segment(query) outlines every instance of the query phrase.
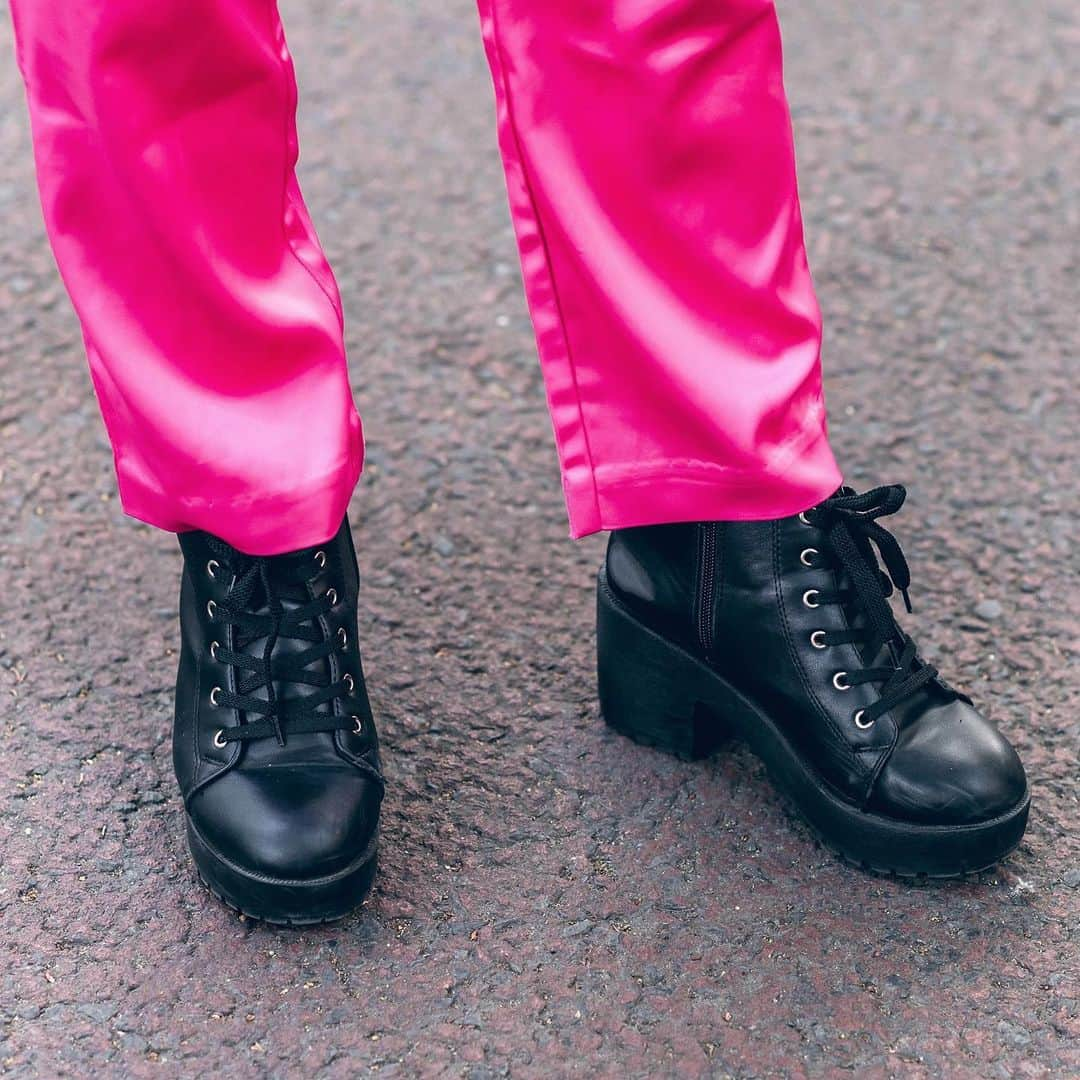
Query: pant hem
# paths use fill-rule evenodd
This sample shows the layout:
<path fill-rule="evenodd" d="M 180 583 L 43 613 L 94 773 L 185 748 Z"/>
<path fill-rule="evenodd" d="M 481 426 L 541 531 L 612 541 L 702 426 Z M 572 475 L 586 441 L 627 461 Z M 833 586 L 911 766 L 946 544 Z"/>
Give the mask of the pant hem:
<path fill-rule="evenodd" d="M 715 462 L 659 459 L 643 464 L 598 469 L 587 477 L 563 479 L 572 536 L 577 539 L 599 531 L 675 522 L 766 520 L 789 516 L 810 508 L 831 495 L 843 482 L 824 431 L 819 431 L 781 472 L 736 470 Z"/>
<path fill-rule="evenodd" d="M 322 478 L 300 486 L 297 492 L 282 492 L 230 498 L 181 498 L 156 492 L 118 470 L 121 503 L 125 513 L 149 525 L 176 533 L 201 530 L 218 537 L 244 553 L 257 556 L 282 554 L 321 544 L 335 535 L 345 515 L 361 470 L 361 456 L 358 452 L 347 464 Z"/>

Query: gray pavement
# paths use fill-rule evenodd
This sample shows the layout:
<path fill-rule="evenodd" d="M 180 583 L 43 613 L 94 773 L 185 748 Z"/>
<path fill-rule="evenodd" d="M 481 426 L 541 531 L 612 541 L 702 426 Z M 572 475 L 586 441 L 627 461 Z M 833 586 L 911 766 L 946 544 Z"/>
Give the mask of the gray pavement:
<path fill-rule="evenodd" d="M 853 483 L 907 482 L 912 498 L 898 528 L 916 572 L 914 627 L 930 653 L 1014 738 L 1028 762 L 1035 802 L 1027 840 L 999 871 L 960 885 L 914 887 L 849 871 L 814 843 L 743 749 L 685 764 L 611 736 L 598 720 L 593 687 L 593 576 L 603 541 L 569 542 L 495 146 L 490 91 L 470 0 L 285 0 L 284 13 L 301 80 L 302 181 L 346 298 L 353 378 L 369 435 L 368 471 L 351 509 L 366 575 L 361 630 L 390 781 L 380 879 L 364 910 L 333 928 L 284 932 L 239 919 L 202 892 L 188 863 L 169 750 L 178 560 L 174 539 L 123 519 L 72 313 L 43 240 L 8 19 L 0 27 L 0 376 L 0 1071 L 17 1076 L 574 1076 L 1080 1076 L 1077 594 L 1077 300 L 1080 23 L 1073 0 L 783 4 L 785 34 L 809 243 L 827 322 L 827 386 L 835 445 Z"/>

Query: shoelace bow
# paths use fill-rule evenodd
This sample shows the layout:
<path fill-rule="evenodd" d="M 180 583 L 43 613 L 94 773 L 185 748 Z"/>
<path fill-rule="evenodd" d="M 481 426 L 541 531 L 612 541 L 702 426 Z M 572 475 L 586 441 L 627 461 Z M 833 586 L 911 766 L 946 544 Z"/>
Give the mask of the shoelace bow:
<path fill-rule="evenodd" d="M 331 597 L 327 594 L 311 599 L 305 584 L 322 569 L 317 563 L 309 567 L 304 560 L 247 556 L 211 536 L 207 542 L 223 567 L 234 575 L 227 596 L 216 605 L 214 620 L 235 627 L 231 649 L 216 643 L 215 659 L 237 670 L 236 692 L 221 688 L 215 703 L 258 718 L 219 733 L 225 742 L 275 737 L 280 745 L 285 745 L 287 734 L 345 730 L 357 726 L 357 717 L 316 711 L 322 706 L 338 698 L 347 699 L 354 685 L 348 676 L 332 683 L 328 672 L 309 670 L 310 666 L 329 657 L 338 646 L 335 639 L 325 640 L 318 619 L 332 609 Z M 275 647 L 282 638 L 310 642 L 310 647 L 294 654 L 274 657 Z M 315 691 L 297 698 L 281 698 L 274 683 L 313 686 Z M 266 638 L 260 655 L 244 652 L 244 647 L 261 638 Z M 260 593 L 267 611 L 251 610 Z M 284 598 L 297 603 L 293 608 L 284 607 Z"/>
<path fill-rule="evenodd" d="M 911 613 L 909 568 L 898 541 L 876 519 L 894 514 L 903 506 L 907 492 L 901 484 L 881 486 L 860 494 L 847 487 L 805 514 L 806 519 L 824 531 L 828 545 L 852 587 L 833 590 L 817 590 L 818 604 L 854 604 L 866 616 L 866 628 L 826 632 L 821 639 L 823 645 L 858 644 L 866 658 L 874 658 L 887 646 L 893 665 L 870 667 L 845 674 L 848 684 L 882 683 L 877 701 L 862 710 L 862 723 L 867 726 L 930 682 L 941 681 L 937 669 L 920 658 L 914 641 L 898 625 L 887 598 L 897 589 L 903 596 L 907 611 Z M 947 688 L 965 701 L 964 695 Z"/>

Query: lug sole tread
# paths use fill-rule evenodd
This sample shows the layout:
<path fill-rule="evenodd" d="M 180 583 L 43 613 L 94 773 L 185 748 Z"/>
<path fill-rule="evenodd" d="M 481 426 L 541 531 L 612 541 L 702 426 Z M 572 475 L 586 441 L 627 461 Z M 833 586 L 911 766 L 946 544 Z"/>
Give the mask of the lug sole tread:
<path fill-rule="evenodd" d="M 202 873 L 197 870 L 198 879 L 203 888 L 225 907 L 236 914 L 250 920 L 278 927 L 299 929 L 338 923 L 358 908 L 366 897 L 361 898 L 357 905 L 339 914 L 313 918 L 284 918 L 255 913 L 239 906 L 213 887 Z"/>
<path fill-rule="evenodd" d="M 816 844 L 847 865 L 873 875 L 911 882 L 950 882 L 970 880 L 995 868 L 1019 846 L 1019 841 L 991 862 L 977 867 L 965 867 L 953 873 L 936 874 L 897 867 L 873 865 L 848 852 L 828 839 L 801 814 L 790 805 L 772 774 L 767 763 L 763 763 L 770 781 L 782 800 L 789 818 L 808 830 Z M 679 760 L 690 763 L 712 756 L 712 752 L 701 754 L 670 748 L 663 740 L 647 733 L 627 730 L 603 717 L 605 722 L 615 733 L 643 746 L 662 752 Z M 729 736 L 722 742 L 735 742 L 735 738 Z"/>
<path fill-rule="evenodd" d="M 198 878 L 207 891 L 229 909 L 246 918 L 276 926 L 287 927 L 315 926 L 338 922 L 359 908 L 372 890 L 377 866 L 377 844 L 374 836 L 367 851 L 339 879 L 331 881 L 281 883 L 255 879 L 249 872 L 226 861 L 201 839 L 188 819 L 188 847 Z M 265 904 L 239 901 L 234 894 L 250 895 L 258 899 L 265 898 Z M 291 913 L 309 904 L 319 913 L 309 916 Z M 221 877 L 228 888 L 216 882 Z M 297 886 L 306 891 L 297 896 Z"/>

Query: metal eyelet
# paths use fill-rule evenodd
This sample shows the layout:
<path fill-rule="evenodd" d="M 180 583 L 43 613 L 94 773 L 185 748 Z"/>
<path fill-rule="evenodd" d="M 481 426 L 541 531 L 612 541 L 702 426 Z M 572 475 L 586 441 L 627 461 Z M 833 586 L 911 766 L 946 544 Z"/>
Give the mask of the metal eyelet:
<path fill-rule="evenodd" d="M 344 681 L 349 692 L 353 692 L 355 685 L 353 677 L 349 674 L 345 674 L 343 677 L 343 681 Z"/>
<path fill-rule="evenodd" d="M 847 680 L 847 671 L 838 671 L 833 677 L 832 681 L 835 688 L 840 691 L 850 690 L 853 686 Z"/>
<path fill-rule="evenodd" d="M 324 551 L 321 550 L 315 553 L 314 558 L 320 568 L 324 568 L 326 564 L 327 558 Z"/>
<path fill-rule="evenodd" d="M 221 647 L 217 641 L 211 641 L 209 648 L 209 653 L 211 658 L 216 661 L 218 650 Z"/>
<path fill-rule="evenodd" d="M 227 742 L 224 737 L 224 729 L 219 729 L 215 734 L 213 738 L 213 745 L 219 749 L 223 749 L 227 747 Z"/>
<path fill-rule="evenodd" d="M 799 556 L 801 564 L 807 567 L 811 567 L 815 564 L 811 560 L 813 556 L 819 555 L 818 549 L 808 548 L 802 551 Z"/>
<path fill-rule="evenodd" d="M 217 605 L 214 600 L 207 601 L 206 609 L 208 616 L 212 619 L 216 618 Z"/>
<path fill-rule="evenodd" d="M 343 649 L 347 647 L 348 639 L 347 634 L 344 628 L 339 628 L 336 636 L 341 648 Z"/>
<path fill-rule="evenodd" d="M 210 703 L 215 706 L 218 706 L 220 702 L 220 696 L 222 692 L 221 688 L 217 686 L 212 688 L 209 697 Z"/>
<path fill-rule="evenodd" d="M 811 526 L 812 523 L 807 516 L 807 512 L 801 512 L 798 514 L 798 518 L 801 523 L 807 526 Z"/>
<path fill-rule="evenodd" d="M 866 730 L 873 726 L 875 722 L 875 719 L 865 720 L 864 719 L 865 710 L 861 709 L 854 714 L 854 720 L 855 726 L 861 730 Z"/>
<path fill-rule="evenodd" d="M 338 595 L 335 589 L 329 588 L 326 594 L 331 606 L 335 606 L 338 601 Z"/>
<path fill-rule="evenodd" d="M 820 603 L 810 598 L 819 596 L 819 590 L 813 589 L 805 591 L 802 597 L 802 603 L 808 608 L 815 609 L 820 607 Z"/>
<path fill-rule="evenodd" d="M 359 735 L 363 733 L 363 721 L 358 715 L 354 715 L 350 718 L 354 721 L 353 733 Z"/>
<path fill-rule="evenodd" d="M 216 580 L 216 572 L 220 567 L 220 563 L 213 559 L 212 559 L 207 562 L 206 569 L 207 573 L 210 578 Z"/>
<path fill-rule="evenodd" d="M 810 634 L 810 642 L 812 646 L 817 649 L 822 649 L 826 648 L 826 643 L 824 639 L 826 631 L 819 629 Z"/>

